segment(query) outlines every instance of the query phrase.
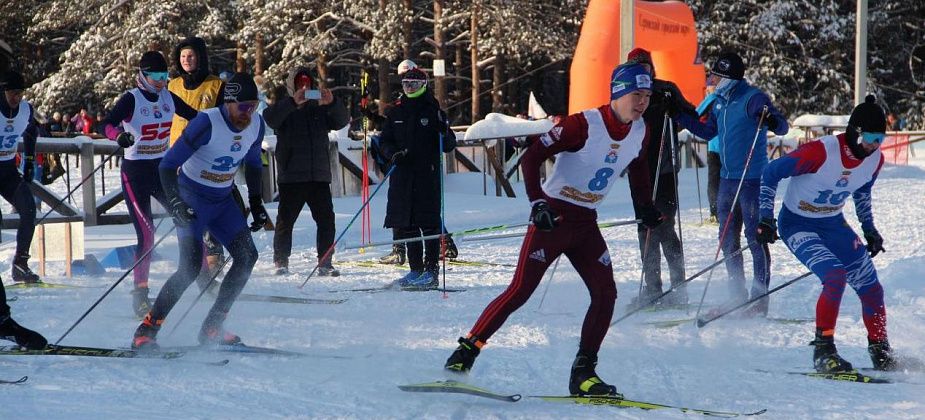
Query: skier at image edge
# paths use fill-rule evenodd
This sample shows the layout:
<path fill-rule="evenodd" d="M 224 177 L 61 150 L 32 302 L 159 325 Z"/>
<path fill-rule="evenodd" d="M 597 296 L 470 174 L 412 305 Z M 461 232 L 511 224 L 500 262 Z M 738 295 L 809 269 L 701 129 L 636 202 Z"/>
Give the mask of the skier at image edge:
<path fill-rule="evenodd" d="M 162 160 L 159 170 L 162 184 L 169 202 L 168 208 L 177 224 L 180 255 L 178 270 L 167 280 L 150 311 L 135 332 L 131 347 L 143 350 L 157 350 L 156 335 L 165 318 L 184 292 L 198 275 L 203 252 L 202 233 L 208 228 L 231 253 L 233 262 L 203 323 L 198 338 L 201 344 L 240 344 L 240 338 L 224 329 L 223 324 L 228 312 L 248 280 L 258 255 L 245 219 L 231 195 L 233 177 L 240 164 L 244 163 L 253 220 L 250 230 L 260 229 L 269 219 L 260 199 L 262 166 L 260 150 L 265 128 L 262 118 L 254 115 L 258 99 L 257 89 L 250 74 L 236 73 L 225 85 L 223 92 L 225 103 L 220 107 L 209 109 L 198 114 Z"/>
<path fill-rule="evenodd" d="M 35 148 L 38 128 L 33 107 L 29 102 L 22 99 L 25 86 L 24 78 L 19 72 L 10 71 L 0 77 L 0 88 L 4 96 L 0 102 L 0 113 L 3 117 L 3 130 L 0 134 L 0 195 L 16 209 L 20 220 L 16 236 L 16 251 L 11 268 L 13 280 L 18 283 L 41 283 L 39 276 L 31 271 L 28 266 L 29 252 L 35 228 L 36 207 L 32 192 L 28 186 L 34 176 Z M 17 152 L 18 142 L 21 137 L 23 141 L 23 171 L 21 175 L 17 169 L 15 159 Z"/>
<path fill-rule="evenodd" d="M 197 112 L 176 95 L 165 88 L 168 75 L 167 62 L 160 52 L 150 51 L 143 54 L 139 62 L 139 71 L 136 78 L 137 87 L 124 93 L 104 120 L 106 136 L 124 148 L 124 157 L 120 166 L 120 178 L 128 211 L 136 233 L 137 243 L 135 254 L 136 260 L 153 246 L 155 229 L 151 207 L 151 198 L 157 199 L 166 209 L 167 203 L 158 174 L 158 166 L 167 150 L 172 122 L 175 113 L 183 118 L 190 120 L 196 116 Z M 134 268 L 133 311 L 140 319 L 151 310 L 151 302 L 149 298 L 148 279 L 151 259 L 149 255 Z"/>
<path fill-rule="evenodd" d="M 572 395 L 619 395 L 615 387 L 602 381 L 595 371 L 598 351 L 609 328 L 617 293 L 609 251 L 598 227 L 596 209 L 624 169 L 628 169 L 633 201 L 640 203 L 642 223 L 654 229 L 664 219 L 652 202 L 647 159 L 638 157 L 647 144 L 649 134 L 642 115 L 648 106 L 652 83 L 650 74 L 640 64 L 622 64 L 612 72 L 610 104 L 569 116 L 530 145 L 522 160 L 525 187 L 532 206 L 530 226 L 524 240 L 512 282 L 505 291 L 487 306 L 467 336 L 458 340 L 460 344 L 444 365 L 446 369 L 459 372 L 470 370 L 483 345 L 501 326 L 510 315 L 527 301 L 550 264 L 563 253 L 568 257 L 590 292 L 591 301 L 582 326 L 579 349 L 571 369 L 569 388 Z M 539 168 L 544 160 L 558 154 L 553 172 L 541 188 L 539 179 Z"/>
<path fill-rule="evenodd" d="M 826 136 L 802 146 L 785 156 L 770 162 L 763 172 L 761 181 L 760 214 L 757 237 L 763 244 L 776 242 L 778 229 L 787 248 L 819 278 L 823 286 L 816 305 L 816 327 L 813 360 L 815 369 L 822 373 L 853 371 L 852 365 L 838 354 L 834 341 L 835 326 L 846 283 L 853 288 L 861 301 L 863 320 L 868 333 L 868 350 L 875 369 L 892 370 L 898 367 L 887 337 L 884 293 L 871 258 L 884 251 L 882 238 L 874 224 L 871 193 L 884 159 L 879 149 L 884 139 L 886 126 L 884 113 L 873 96 L 869 96 L 852 111 L 845 134 Z M 849 196 L 853 196 L 857 215 L 862 227 L 866 246 L 846 222 L 842 210 Z M 791 177 L 779 215 L 779 227 L 773 216 L 776 191 L 780 179 Z"/>
<path fill-rule="evenodd" d="M 21 99 L 25 85 L 22 75 L 12 71 L 0 76 L 0 88 L 5 96 L 0 103 L 0 111 L 7 123 L 0 139 L 0 178 L 2 185 L 4 198 L 8 197 L 7 192 L 18 192 L 18 201 L 31 203 L 31 219 L 35 218 L 35 209 L 31 193 L 15 167 L 15 156 L 18 139 L 23 136 L 25 159 L 24 174 L 28 180 L 32 176 L 37 129 L 31 104 Z M 20 346 L 30 349 L 42 349 L 47 345 L 47 341 L 41 334 L 21 326 L 11 318 L 10 308 L 7 303 L 5 289 L 0 278 L 0 338 L 16 342 Z M 17 234 L 17 258 L 21 256 L 21 246 L 26 245 L 23 249 L 27 252 L 32 235 L 27 235 L 28 239 L 24 244 L 21 235 L 23 226 L 34 228 L 34 222 L 28 222 L 28 207 L 18 202 L 16 207 L 20 212 L 21 228 Z M 34 279 L 30 278 L 28 282 L 39 282 L 36 275 Z M 16 278 L 16 266 L 14 262 L 13 274 Z"/>

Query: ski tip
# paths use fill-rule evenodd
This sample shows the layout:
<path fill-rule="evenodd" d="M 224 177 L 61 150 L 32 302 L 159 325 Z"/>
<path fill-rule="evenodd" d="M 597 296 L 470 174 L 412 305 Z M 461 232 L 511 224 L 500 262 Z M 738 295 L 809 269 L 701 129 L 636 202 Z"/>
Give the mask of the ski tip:
<path fill-rule="evenodd" d="M 703 319 L 698 318 L 696 321 L 697 328 L 701 328 L 707 324 Z"/>
<path fill-rule="evenodd" d="M 755 416 L 763 414 L 767 412 L 767 409 L 762 409 L 760 410 L 755 412 L 749 413 L 745 413 L 744 416 Z"/>

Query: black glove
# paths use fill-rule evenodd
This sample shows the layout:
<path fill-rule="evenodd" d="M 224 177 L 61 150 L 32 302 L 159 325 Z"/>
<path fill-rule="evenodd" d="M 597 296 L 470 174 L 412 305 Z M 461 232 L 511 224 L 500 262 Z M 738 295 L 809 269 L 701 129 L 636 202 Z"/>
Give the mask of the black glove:
<path fill-rule="evenodd" d="M 657 228 L 664 221 L 664 217 L 660 211 L 653 206 L 647 206 L 640 209 L 640 219 L 642 220 L 642 224 L 648 228 L 651 229 Z"/>
<path fill-rule="evenodd" d="M 542 231 L 550 231 L 560 223 L 557 221 L 558 216 L 554 210 L 550 208 L 546 201 L 541 200 L 534 204 L 531 211 L 530 220 L 536 228 Z"/>
<path fill-rule="evenodd" d="M 403 149 L 394 153 L 393 154 L 389 161 L 389 165 L 392 166 L 400 162 L 407 156 L 408 151 L 407 149 Z"/>
<path fill-rule="evenodd" d="M 34 165 L 35 157 L 27 155 L 24 158 L 23 174 L 22 172 L 23 180 L 27 183 L 31 183 L 34 178 Z"/>
<path fill-rule="evenodd" d="M 122 132 L 117 136 L 116 141 L 120 147 L 125 148 L 131 147 L 135 142 L 134 136 L 128 132 Z"/>
<path fill-rule="evenodd" d="M 262 198 L 259 196 L 249 196 L 250 211 L 254 221 L 250 225 L 250 230 L 253 232 L 257 232 L 266 225 L 270 218 L 262 202 Z"/>
<path fill-rule="evenodd" d="M 757 233 L 756 238 L 758 242 L 765 244 L 773 244 L 778 238 L 776 219 L 772 218 L 761 218 L 757 227 Z"/>
<path fill-rule="evenodd" d="M 196 211 L 191 207 L 178 196 L 175 196 L 170 199 L 168 204 L 170 212 L 174 219 L 176 225 L 180 227 L 185 227 L 190 225 L 196 218 Z"/>
<path fill-rule="evenodd" d="M 883 238 L 875 228 L 873 231 L 864 231 L 864 237 L 867 243 L 866 247 L 869 253 L 871 258 L 875 257 L 877 255 L 881 252 L 885 252 L 886 250 L 883 246 Z"/>

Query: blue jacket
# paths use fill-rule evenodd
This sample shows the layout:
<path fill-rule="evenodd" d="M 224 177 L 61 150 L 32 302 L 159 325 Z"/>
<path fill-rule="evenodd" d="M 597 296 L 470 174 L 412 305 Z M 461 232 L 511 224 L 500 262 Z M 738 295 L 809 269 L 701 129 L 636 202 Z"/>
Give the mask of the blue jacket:
<path fill-rule="evenodd" d="M 785 134 L 789 129 L 787 121 L 773 105 L 768 96 L 742 79 L 729 89 L 725 95 L 717 95 L 709 119 L 704 123 L 690 116 L 679 114 L 679 119 L 687 119 L 681 123 L 697 136 L 706 139 L 718 136 L 718 151 L 722 165 L 720 176 L 726 179 L 760 179 L 764 168 L 767 164 L 767 127 L 757 127 L 763 106 L 767 106 L 770 114 L 769 121 L 765 125 L 774 127 L 774 132 L 779 135 Z M 753 155 L 746 171 L 745 164 L 757 131 L 758 138 L 755 142 Z"/>

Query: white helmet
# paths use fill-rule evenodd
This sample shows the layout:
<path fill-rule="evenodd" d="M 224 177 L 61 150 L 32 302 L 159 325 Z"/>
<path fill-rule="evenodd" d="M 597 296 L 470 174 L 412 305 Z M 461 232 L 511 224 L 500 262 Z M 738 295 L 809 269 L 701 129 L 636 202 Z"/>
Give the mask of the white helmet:
<path fill-rule="evenodd" d="M 398 67 L 397 68 L 397 73 L 398 75 L 402 75 L 406 72 L 411 69 L 417 68 L 417 64 L 412 61 L 413 60 L 407 59 L 399 63 Z"/>

